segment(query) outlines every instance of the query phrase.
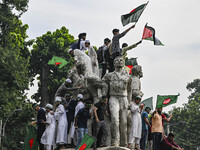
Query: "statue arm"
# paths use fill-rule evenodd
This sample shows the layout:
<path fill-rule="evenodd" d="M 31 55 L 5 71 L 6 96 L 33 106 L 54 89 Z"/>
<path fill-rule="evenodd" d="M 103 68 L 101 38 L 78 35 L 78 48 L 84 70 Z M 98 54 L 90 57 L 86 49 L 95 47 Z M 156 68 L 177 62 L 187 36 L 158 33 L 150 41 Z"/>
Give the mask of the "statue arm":
<path fill-rule="evenodd" d="M 130 103 L 132 99 L 132 79 L 133 78 L 129 77 L 128 88 L 127 86 L 128 98 L 127 96 L 129 103 Z"/>
<path fill-rule="evenodd" d="M 106 96 L 108 92 L 108 89 L 109 85 L 108 87 L 109 83 L 109 77 L 107 73 L 103 78 L 102 81 L 103 81 L 102 86 L 102 95 L 105 96 Z"/>

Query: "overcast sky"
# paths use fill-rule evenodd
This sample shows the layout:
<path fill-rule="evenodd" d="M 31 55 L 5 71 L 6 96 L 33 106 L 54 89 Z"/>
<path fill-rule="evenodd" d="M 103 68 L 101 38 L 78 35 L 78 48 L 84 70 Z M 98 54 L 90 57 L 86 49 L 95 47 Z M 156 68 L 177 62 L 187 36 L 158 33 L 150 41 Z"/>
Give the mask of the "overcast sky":
<path fill-rule="evenodd" d="M 155 106 L 157 94 L 164 95 L 181 93 L 178 102 L 179 103 L 164 108 L 164 111 L 168 111 L 174 106 L 182 106 L 183 103 L 187 103 L 187 98 L 190 94 L 186 89 L 186 85 L 194 79 L 199 78 L 200 72 L 200 18 L 200 0 L 176 0 L 172 1 L 166 0 L 151 0 L 139 20 L 135 28 L 119 41 L 121 45 L 124 41 L 130 45 L 137 42 L 141 39 L 144 26 L 148 21 L 148 25 L 154 27 L 156 31 L 156 37 L 166 46 L 154 46 L 152 42 L 144 40 L 142 44 L 128 53 L 128 57 L 138 57 L 138 62 L 143 68 L 143 72 L 144 76 L 141 80 L 142 84 L 142 90 L 144 94 L 143 99 L 153 96 L 154 98 L 154 106 Z M 103 44 L 103 39 L 107 37 L 111 39 L 112 37 L 112 28 L 119 28 L 121 32 L 131 26 L 131 24 L 123 27 L 120 19 L 122 15 L 128 13 L 133 9 L 142 4 L 148 2 L 143 0 L 63 0 L 30 0 L 28 10 L 21 18 L 24 24 L 29 24 L 28 34 L 30 39 L 33 39 L 40 36 L 48 31 L 54 31 L 64 26 L 69 29 L 69 31 L 76 39 L 80 32 L 87 32 L 87 39 L 91 40 L 91 44 L 98 47 Z M 28 93 L 32 95 L 37 89 L 35 87 Z"/>

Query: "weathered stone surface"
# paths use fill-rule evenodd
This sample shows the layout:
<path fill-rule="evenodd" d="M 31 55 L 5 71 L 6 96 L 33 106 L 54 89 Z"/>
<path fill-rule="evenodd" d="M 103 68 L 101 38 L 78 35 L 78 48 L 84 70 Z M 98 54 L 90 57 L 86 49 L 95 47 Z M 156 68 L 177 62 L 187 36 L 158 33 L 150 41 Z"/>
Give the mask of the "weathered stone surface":
<path fill-rule="evenodd" d="M 100 148 L 97 148 L 97 150 L 131 150 L 129 148 L 121 147 L 104 147 Z M 75 150 L 73 149 L 60 149 L 63 150 Z M 89 150 L 94 150 L 92 148 Z"/>

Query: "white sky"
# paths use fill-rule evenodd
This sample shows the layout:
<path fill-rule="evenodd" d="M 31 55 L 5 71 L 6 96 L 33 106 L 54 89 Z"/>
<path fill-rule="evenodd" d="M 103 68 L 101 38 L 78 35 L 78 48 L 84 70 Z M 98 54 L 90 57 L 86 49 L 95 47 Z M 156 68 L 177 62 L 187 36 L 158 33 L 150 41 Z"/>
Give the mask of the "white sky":
<path fill-rule="evenodd" d="M 143 68 L 144 77 L 141 79 L 144 95 L 143 99 L 153 96 L 154 98 L 154 106 L 155 106 L 157 94 L 164 95 L 181 93 L 177 103 L 164 109 L 164 111 L 168 111 L 174 106 L 182 106 L 182 104 L 187 102 L 187 97 L 190 95 L 186 88 L 187 83 L 192 82 L 194 78 L 199 78 L 200 72 L 200 29 L 199 31 L 200 23 L 200 0 L 175 0 L 171 1 L 167 0 L 151 0 L 139 20 L 135 28 L 119 41 L 121 45 L 124 42 L 131 44 L 138 42 L 142 36 L 144 26 L 148 21 L 148 25 L 154 27 L 156 31 L 156 37 L 161 40 L 165 46 L 154 46 L 152 42 L 144 40 L 142 44 L 128 53 L 128 57 L 138 57 L 138 62 Z M 87 32 L 87 37 L 91 42 L 91 44 L 100 47 L 103 43 L 103 39 L 107 37 L 112 39 L 112 28 L 119 28 L 121 32 L 128 28 L 131 24 L 123 27 L 120 19 L 122 15 L 128 13 L 133 9 L 142 4 L 148 2 L 143 0 L 62 0 L 30 0 L 28 10 L 22 17 L 23 24 L 29 24 L 28 34 L 31 39 L 35 38 L 44 34 L 48 31 L 54 31 L 61 28 L 62 26 L 66 26 L 70 33 L 76 38 L 80 32 Z M 30 90 L 29 95 L 32 95 L 37 89 L 35 87 Z"/>

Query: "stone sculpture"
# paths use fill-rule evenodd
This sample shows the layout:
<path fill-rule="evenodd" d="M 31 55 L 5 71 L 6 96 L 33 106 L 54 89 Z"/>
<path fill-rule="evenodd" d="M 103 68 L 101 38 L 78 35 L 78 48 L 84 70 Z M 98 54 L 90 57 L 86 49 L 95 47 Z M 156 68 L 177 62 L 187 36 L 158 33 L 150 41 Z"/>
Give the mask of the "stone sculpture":
<path fill-rule="evenodd" d="M 114 65 L 115 69 L 114 72 L 108 73 L 103 77 L 104 84 L 102 90 L 103 95 L 109 95 L 109 104 L 108 102 L 110 112 L 111 122 L 111 145 L 114 146 L 119 147 L 119 145 L 124 147 L 127 146 L 127 122 L 128 106 L 132 96 L 132 80 L 131 76 L 124 73 L 123 68 L 125 64 L 125 62 L 123 58 L 119 56 L 117 57 L 116 57 L 114 61 Z"/>

